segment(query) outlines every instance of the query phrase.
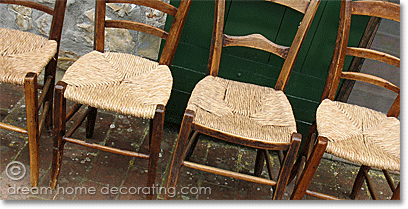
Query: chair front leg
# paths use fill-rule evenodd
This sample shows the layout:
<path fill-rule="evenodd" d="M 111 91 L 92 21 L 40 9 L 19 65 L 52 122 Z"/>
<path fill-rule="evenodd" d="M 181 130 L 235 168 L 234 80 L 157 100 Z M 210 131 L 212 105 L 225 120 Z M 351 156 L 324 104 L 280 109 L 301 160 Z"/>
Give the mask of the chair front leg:
<path fill-rule="evenodd" d="M 279 175 L 277 184 L 275 189 L 273 198 L 274 200 L 278 200 L 282 199 L 283 196 L 290 177 L 290 174 L 294 164 L 298 152 L 300 147 L 302 136 L 298 133 L 294 133 L 292 136 L 292 141 L 289 149 L 287 153 L 284 161 Z"/>
<path fill-rule="evenodd" d="M 38 112 L 38 93 L 37 74 L 33 73 L 28 73 L 25 78 L 25 96 L 26 110 L 27 126 L 27 130 L 29 145 L 30 167 L 30 178 L 32 187 L 37 187 L 39 178 L 39 135 Z"/>
<path fill-rule="evenodd" d="M 170 191 L 168 190 L 176 187 L 176 185 L 180 169 L 183 163 L 184 155 L 186 149 L 188 144 L 188 140 L 190 133 L 193 120 L 195 114 L 194 111 L 190 110 L 187 109 L 184 115 L 176 145 L 171 164 L 170 171 L 166 188 L 166 191 Z M 173 197 L 166 194 L 164 199 L 169 199 L 173 198 Z"/>
<path fill-rule="evenodd" d="M 153 122 L 150 128 L 151 128 L 149 138 L 150 136 L 149 145 L 149 157 L 148 174 L 147 187 L 152 187 L 155 183 L 156 176 L 157 172 L 158 163 L 162 137 L 164 122 L 165 109 L 164 105 L 158 105 L 156 109 L 154 119 L 153 117 Z M 154 191 L 147 195 L 147 199 L 151 200 L 152 198 L 153 200 L 153 192 L 155 191 L 151 190 Z"/>
<path fill-rule="evenodd" d="M 50 188 L 55 189 L 60 171 L 62 162 L 63 151 L 65 142 L 62 139 L 65 134 L 66 118 L 66 100 L 64 97 L 64 93 L 66 86 L 65 82 L 59 81 L 55 87 L 54 113 L 54 129 L 53 138 L 54 142 L 53 147 L 53 151 L 52 166 L 51 173 Z"/>
<path fill-rule="evenodd" d="M 302 173 L 299 177 L 296 184 L 294 188 L 294 190 L 290 199 L 295 200 L 299 200 L 303 198 L 303 197 L 306 193 L 307 188 L 308 188 L 317 169 L 320 163 L 327 146 L 328 140 L 327 138 L 319 136 L 318 138 L 318 142 L 315 146 L 311 154 L 311 155 L 307 161 Z"/>
<path fill-rule="evenodd" d="M 299 179 L 299 174 L 303 169 L 305 162 L 309 157 L 311 155 L 311 151 L 314 145 L 315 140 L 311 138 L 316 135 L 317 128 L 316 123 L 316 121 L 314 120 L 307 136 L 299 153 L 296 161 L 292 170 L 291 175 L 289 181 L 290 183 L 297 176 Z"/>

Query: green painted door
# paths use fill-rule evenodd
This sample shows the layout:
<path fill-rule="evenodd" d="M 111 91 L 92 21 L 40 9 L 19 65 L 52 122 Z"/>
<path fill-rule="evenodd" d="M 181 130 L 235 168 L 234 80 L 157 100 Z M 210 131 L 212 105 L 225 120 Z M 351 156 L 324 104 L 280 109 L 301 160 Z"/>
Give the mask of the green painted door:
<path fill-rule="evenodd" d="M 335 44 L 339 19 L 340 1 L 322 1 L 301 50 L 287 88 L 285 92 L 293 108 L 299 132 L 305 136 L 314 118 L 315 112 L 322 93 Z M 213 24 L 215 2 L 199 0 L 193 2 L 179 43 L 171 69 L 174 79 L 173 91 L 166 110 L 166 121 L 177 123 L 181 123 L 183 114 L 191 92 L 198 81 L 206 76 Z M 226 6 L 227 10 L 225 20 L 225 33 L 231 35 L 247 35 L 251 33 L 259 33 L 281 45 L 290 46 L 303 15 L 286 7 L 269 2 L 257 1 L 229 0 Z M 228 47 L 223 49 L 219 76 L 224 78 L 256 84 L 270 87 L 274 87 L 284 60 L 279 57 L 269 53 L 254 49 L 239 47 Z M 352 21 L 352 32 L 349 45 L 358 45 L 369 19 L 368 17 L 358 17 Z M 165 30 L 169 29 L 172 17 L 168 16 Z M 180 1 L 172 0 L 173 5 L 178 6 Z M 351 58 L 345 66 L 349 65 Z"/>

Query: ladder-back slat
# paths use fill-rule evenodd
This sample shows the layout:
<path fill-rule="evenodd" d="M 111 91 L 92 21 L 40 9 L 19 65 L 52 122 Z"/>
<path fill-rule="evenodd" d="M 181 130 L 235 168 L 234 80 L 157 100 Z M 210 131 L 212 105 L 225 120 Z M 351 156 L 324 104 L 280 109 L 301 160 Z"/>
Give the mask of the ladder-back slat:
<path fill-rule="evenodd" d="M 382 1 L 355 1 L 357 2 L 352 2 L 352 14 L 355 15 L 362 15 L 379 17 L 388 19 L 400 22 L 400 8 L 398 4 Z"/>
<path fill-rule="evenodd" d="M 168 34 L 165 30 L 146 24 L 143 23 L 126 20 L 106 20 L 105 25 L 105 27 L 123 28 L 128 29 L 135 30 L 146 33 L 156 36 L 161 37 L 159 38 L 166 39 L 168 35 Z"/>
<path fill-rule="evenodd" d="M 397 67 L 400 67 L 400 58 L 393 56 L 387 53 L 382 52 L 370 49 L 364 48 L 348 47 L 346 51 L 346 55 L 354 56 L 359 57 L 375 60 L 390 64 Z"/>
<path fill-rule="evenodd" d="M 394 84 L 390 82 L 385 79 L 372 75 L 364 73 L 358 72 L 342 72 L 340 78 L 344 79 L 348 79 L 358 81 L 360 81 L 368 83 L 382 87 L 392 91 L 396 93 L 398 93 L 400 92 L 400 88 Z"/>
<path fill-rule="evenodd" d="M 231 36 L 223 34 L 223 47 L 232 46 L 243 46 L 262 50 L 275 54 L 285 59 L 287 58 L 289 47 L 279 45 L 274 43 L 260 34 L 253 34 L 246 36 Z"/>
<path fill-rule="evenodd" d="M 53 15 L 53 11 L 54 11 L 52 8 L 37 2 L 32 1 L 18 0 L 0 0 L 0 3 L 11 4 L 19 5 L 28 7 L 44 12 L 48 14 Z"/>
<path fill-rule="evenodd" d="M 172 16 L 175 16 L 177 12 L 177 8 L 172 5 L 162 1 L 158 0 L 108 0 L 105 2 L 110 3 L 124 3 L 135 4 L 144 6 L 156 9 L 163 12 L 168 14 Z"/>
<path fill-rule="evenodd" d="M 291 8 L 304 14 L 305 14 L 308 7 L 310 3 L 310 0 L 265 0 L 268 1 L 280 4 Z"/>

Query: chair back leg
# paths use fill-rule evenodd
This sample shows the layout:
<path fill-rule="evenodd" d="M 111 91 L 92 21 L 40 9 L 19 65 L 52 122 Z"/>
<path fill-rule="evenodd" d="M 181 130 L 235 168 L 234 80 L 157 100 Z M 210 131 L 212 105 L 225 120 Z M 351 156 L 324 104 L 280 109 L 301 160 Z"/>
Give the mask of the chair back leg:
<path fill-rule="evenodd" d="M 350 198 L 354 200 L 355 199 L 363 184 L 365 179 L 365 177 L 364 173 L 369 172 L 367 171 L 371 168 L 370 167 L 362 165 L 360 168 L 355 180 L 353 186 L 350 196 Z"/>
<path fill-rule="evenodd" d="M 399 183 L 396 188 L 394 192 L 393 193 L 392 198 L 391 196 L 391 200 L 400 200 L 400 183 Z"/>
<path fill-rule="evenodd" d="M 265 158 L 264 151 L 265 150 L 259 149 L 258 148 L 255 162 L 254 173 L 254 175 L 260 177 L 264 167 Z"/>
<path fill-rule="evenodd" d="M 92 107 L 88 107 L 90 108 L 90 111 L 87 117 L 86 128 L 86 138 L 92 138 L 94 131 L 96 120 L 97 112 L 97 108 Z"/>
<path fill-rule="evenodd" d="M 55 81 L 57 64 L 58 54 L 52 59 L 51 59 L 45 69 L 44 80 L 45 82 L 47 78 L 48 79 L 51 79 L 50 85 L 48 89 L 47 93 L 43 102 L 44 105 L 47 101 L 49 104 L 53 104 L 53 99 L 54 97 L 53 92 L 55 85 Z M 46 130 L 51 131 L 52 131 L 53 125 L 53 112 L 51 107 L 48 112 L 46 114 L 46 121 L 45 126 Z"/>

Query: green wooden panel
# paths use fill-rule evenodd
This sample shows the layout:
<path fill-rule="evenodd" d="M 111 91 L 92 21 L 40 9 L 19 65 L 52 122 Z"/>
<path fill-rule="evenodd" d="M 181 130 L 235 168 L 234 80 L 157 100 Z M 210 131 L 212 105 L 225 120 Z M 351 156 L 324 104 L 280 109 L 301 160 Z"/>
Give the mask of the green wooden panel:
<path fill-rule="evenodd" d="M 184 111 L 187 105 L 188 100 L 190 96 L 190 93 L 181 91 L 173 88 L 173 89 L 171 93 L 171 97 L 166 107 L 165 118 L 166 121 L 174 123 L 179 124 L 181 123 Z"/>
<path fill-rule="evenodd" d="M 177 50 L 182 51 L 185 53 L 181 53 L 173 59 L 173 66 L 177 66 L 184 67 L 188 66 L 189 67 L 185 69 L 191 70 L 198 73 L 202 73 L 204 75 L 206 74 L 209 55 L 209 49 L 202 48 L 188 43 L 182 42 L 180 42 L 178 46 Z"/>
<path fill-rule="evenodd" d="M 269 86 L 275 84 L 278 76 L 279 76 L 280 68 L 275 66 L 268 65 L 267 63 L 263 63 L 257 62 L 253 60 L 249 60 L 244 58 L 226 54 L 222 54 L 222 59 L 224 61 L 220 63 L 220 69 L 219 76 L 225 78 L 244 82 L 248 82 L 253 83 L 253 81 L 257 81 L 256 83 L 260 85 Z M 261 80 L 258 80 L 252 78 L 257 78 Z M 268 81 L 267 83 L 265 80 L 266 78 Z"/>
<path fill-rule="evenodd" d="M 328 0 L 321 3 L 302 47 L 285 93 L 292 105 L 297 122 L 299 132 L 303 135 L 307 135 L 309 127 L 314 117 L 324 86 L 335 44 L 339 19 L 340 1 L 332 1 Z M 214 10 L 214 1 L 193 1 L 171 69 L 174 79 L 173 91 L 166 112 L 166 121 L 181 123 L 183 113 L 192 90 L 197 82 L 206 75 L 213 26 Z M 259 33 L 279 44 L 289 46 L 304 15 L 291 9 L 270 2 L 233 0 L 226 3 L 227 13 L 225 19 L 225 33 L 231 35 L 247 35 L 253 33 Z M 284 60 L 277 56 L 260 50 L 241 47 L 225 47 L 223 51 L 221 60 L 219 77 L 266 86 L 274 87 Z M 369 17 L 356 17 L 352 21 L 350 45 L 358 45 Z M 172 18 L 168 17 L 165 28 L 169 29 Z M 179 1 L 171 0 L 171 4 L 178 6 Z M 347 59 L 346 68 L 352 59 Z"/>

